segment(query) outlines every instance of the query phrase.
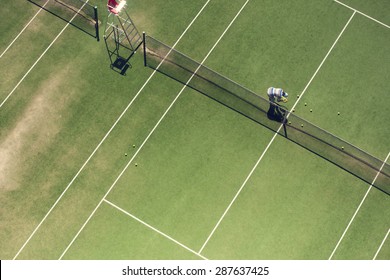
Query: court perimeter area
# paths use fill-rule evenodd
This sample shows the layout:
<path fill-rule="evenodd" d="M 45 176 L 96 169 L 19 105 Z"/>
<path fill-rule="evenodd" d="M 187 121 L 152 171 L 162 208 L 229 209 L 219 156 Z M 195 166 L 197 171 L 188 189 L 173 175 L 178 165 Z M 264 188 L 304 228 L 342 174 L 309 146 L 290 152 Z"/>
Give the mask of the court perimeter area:
<path fill-rule="evenodd" d="M 0 105 L 0 259 L 136 259 L 196 259 L 267 260 L 390 259 L 390 196 L 365 181 L 259 124 L 162 74 L 144 66 L 142 49 L 132 57 L 126 75 L 121 75 L 111 69 L 104 42 L 71 25 L 29 1 L 13 1 L 0 10 Z M 357 0 L 298 0 L 294 1 L 272 0 L 189 0 L 128 0 L 126 8 L 137 28 L 265 98 L 268 86 L 282 87 L 290 94 L 287 107 L 297 115 L 362 149 L 386 163 L 390 163 L 390 126 L 386 123 L 389 110 L 390 52 L 390 2 L 386 0 L 371 1 Z M 98 7 L 101 37 L 108 14 L 105 1 L 90 1 Z"/>

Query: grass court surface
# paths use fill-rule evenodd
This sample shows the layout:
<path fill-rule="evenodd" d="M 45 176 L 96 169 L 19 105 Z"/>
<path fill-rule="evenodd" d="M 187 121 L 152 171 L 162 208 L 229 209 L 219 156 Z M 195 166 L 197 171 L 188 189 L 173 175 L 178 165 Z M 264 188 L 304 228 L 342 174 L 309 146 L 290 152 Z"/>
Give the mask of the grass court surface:
<path fill-rule="evenodd" d="M 141 50 L 133 57 L 126 76 L 122 76 L 110 69 L 104 41 L 97 42 L 90 36 L 56 18 L 28 1 L 12 1 L 0 10 L 0 77 L 0 259 L 370 259 L 390 259 L 390 200 L 389 196 L 325 160 L 210 99 L 144 66 Z M 389 104 L 387 97 L 390 77 L 390 25 L 390 1 L 343 0 L 339 1 L 209 0 L 184 1 L 176 0 L 129 0 L 127 9 L 138 28 L 193 58 L 207 66 L 265 97 L 267 88 L 271 86 L 284 88 L 290 95 L 287 105 L 290 109 L 295 105 L 295 113 L 388 163 L 390 149 L 390 127 L 387 123 Z M 102 35 L 107 14 L 105 1 L 89 1 L 99 8 Z"/>

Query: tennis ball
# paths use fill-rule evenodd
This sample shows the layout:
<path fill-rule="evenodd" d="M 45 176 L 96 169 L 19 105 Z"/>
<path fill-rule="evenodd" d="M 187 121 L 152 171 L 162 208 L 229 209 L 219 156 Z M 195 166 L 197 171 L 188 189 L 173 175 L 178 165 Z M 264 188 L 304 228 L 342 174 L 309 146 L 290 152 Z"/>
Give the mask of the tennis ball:
<path fill-rule="evenodd" d="M 301 124 L 301 128 L 302 127 L 305 125 Z"/>
<path fill-rule="evenodd" d="M 340 115 L 340 112 L 336 113 L 339 115 Z"/>
<path fill-rule="evenodd" d="M 125 153 L 125 156 L 127 156 L 127 153 Z"/>
<path fill-rule="evenodd" d="M 135 145 L 133 143 L 133 148 L 135 148 Z"/>
<path fill-rule="evenodd" d="M 301 96 L 297 95 L 297 99 L 298 98 Z"/>
<path fill-rule="evenodd" d="M 135 164 L 136 168 L 138 165 L 136 162 Z"/>
<path fill-rule="evenodd" d="M 312 109 L 310 109 L 310 112 L 312 112 Z"/>

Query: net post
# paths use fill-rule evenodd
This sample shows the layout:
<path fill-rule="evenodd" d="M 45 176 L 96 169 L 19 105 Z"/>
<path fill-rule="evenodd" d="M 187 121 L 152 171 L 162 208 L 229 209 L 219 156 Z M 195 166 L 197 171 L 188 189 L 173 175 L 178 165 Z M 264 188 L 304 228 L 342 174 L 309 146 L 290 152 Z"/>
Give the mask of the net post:
<path fill-rule="evenodd" d="M 287 138 L 288 138 L 287 133 L 286 123 L 284 120 L 283 125 L 285 136 Z"/>
<path fill-rule="evenodd" d="M 144 31 L 143 34 L 143 46 L 144 60 L 144 64 L 145 68 L 147 66 L 146 55 L 146 35 Z"/>
<path fill-rule="evenodd" d="M 94 6 L 94 12 L 95 22 L 95 26 L 96 38 L 98 42 L 100 41 L 99 32 L 99 27 L 98 14 L 98 10 L 97 6 Z"/>

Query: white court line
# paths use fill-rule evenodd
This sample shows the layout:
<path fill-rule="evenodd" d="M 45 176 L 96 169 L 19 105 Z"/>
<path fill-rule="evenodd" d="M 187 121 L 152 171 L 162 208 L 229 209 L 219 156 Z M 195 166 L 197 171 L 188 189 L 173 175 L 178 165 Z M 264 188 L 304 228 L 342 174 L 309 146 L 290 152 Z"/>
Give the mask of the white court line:
<path fill-rule="evenodd" d="M 34 230 L 15 256 L 14 259 L 16 259 L 21 252 L 37 231 L 62 198 L 67 191 L 79 175 L 92 158 L 111 132 L 127 111 L 144 88 L 155 74 L 156 70 L 155 69 L 137 93 L 124 110 L 120 115 L 106 134 L 96 147 L 94 150 L 75 175 L 67 186 L 49 210 L 41 221 Z M 176 46 L 201 13 L 210 1 L 208 0 L 203 6 L 181 35 L 175 43 L 174 46 Z M 162 62 L 156 67 L 158 69 Z M 168 52 L 166 56 L 168 56 L 170 52 Z"/>
<path fill-rule="evenodd" d="M 337 3 L 344 6 L 345 7 L 350 9 L 368 18 L 382 25 L 387 28 L 390 28 L 390 26 L 364 13 L 341 2 L 336 0 L 333 0 Z"/>
<path fill-rule="evenodd" d="M 244 187 L 261 161 L 283 126 L 282 124 L 272 138 L 254 166 L 230 203 L 220 218 L 210 234 L 198 252 L 201 253 L 217 229 L 227 213 L 230 209 L 233 204 Z M 318 67 L 306 86 L 300 95 L 300 98 L 296 101 L 291 110 L 292 112 L 298 103 L 302 98 L 307 89 L 314 79 L 319 71 L 331 52 L 351 21 L 356 12 L 354 12 L 351 16 L 346 24 L 325 56 L 321 63 Z"/>
<path fill-rule="evenodd" d="M 133 215 L 116 205 L 109 201 L 105 199 L 102 200 L 118 210 L 129 216 L 140 223 L 151 229 L 161 235 L 165 237 L 175 243 L 194 254 L 200 257 L 205 260 L 207 260 L 208 259 L 186 246 L 173 238 L 157 229 L 145 222 Z"/>
<path fill-rule="evenodd" d="M 27 24 L 19 33 L 14 39 L 7 47 L 0 56 L 0 59 L 3 56 L 14 43 L 25 30 L 31 23 L 36 17 L 43 9 L 50 0 L 47 0 L 44 4 L 31 19 Z"/>
<path fill-rule="evenodd" d="M 66 29 L 77 15 L 80 10 L 90 1 L 88 0 L 80 7 L 80 8 L 77 12 L 70 20 L 55 38 L 49 45 L 45 50 L 34 63 L 12 90 L 2 102 L 0 105 L 0 109 L 4 104 L 7 100 L 8 100 L 18 87 L 33 69 L 36 65 L 42 58 L 51 47 Z"/>
<path fill-rule="evenodd" d="M 390 155 L 390 151 L 389 153 L 384 161 L 382 165 L 368 189 L 362 200 L 356 210 L 348 224 L 342 235 L 336 245 L 328 260 L 331 260 L 348 230 L 356 216 L 364 202 L 375 182 L 381 171 L 388 159 Z"/>
<path fill-rule="evenodd" d="M 376 260 L 376 258 L 385 242 L 390 232 L 390 228 L 389 228 L 384 238 L 377 251 L 374 257 L 373 256 L 373 260 Z"/>
<path fill-rule="evenodd" d="M 187 87 L 188 84 L 192 79 L 195 75 L 199 69 L 209 56 L 215 48 L 236 19 L 247 4 L 250 0 L 247 0 L 236 15 L 222 34 L 213 46 L 200 64 L 180 91 L 176 97 L 153 128 L 145 139 L 139 147 L 133 156 L 117 177 L 104 196 L 83 225 L 60 257 L 59 259 L 61 259 L 72 245 L 94 214 L 98 209 L 103 202 L 111 191 L 122 176 L 148 140 L 173 106 L 182 93 Z"/>

